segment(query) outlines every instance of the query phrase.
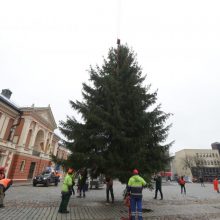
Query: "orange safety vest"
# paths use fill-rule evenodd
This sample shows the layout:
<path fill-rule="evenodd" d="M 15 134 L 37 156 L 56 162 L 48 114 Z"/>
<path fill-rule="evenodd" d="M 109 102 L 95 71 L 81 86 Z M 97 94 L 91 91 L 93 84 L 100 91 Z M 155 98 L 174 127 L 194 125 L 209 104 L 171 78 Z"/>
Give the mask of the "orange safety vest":
<path fill-rule="evenodd" d="M 5 189 L 6 188 L 7 188 L 9 184 L 9 182 L 10 184 L 12 180 L 10 179 L 5 178 L 5 179 L 0 180 L 0 185 L 3 185 Z"/>

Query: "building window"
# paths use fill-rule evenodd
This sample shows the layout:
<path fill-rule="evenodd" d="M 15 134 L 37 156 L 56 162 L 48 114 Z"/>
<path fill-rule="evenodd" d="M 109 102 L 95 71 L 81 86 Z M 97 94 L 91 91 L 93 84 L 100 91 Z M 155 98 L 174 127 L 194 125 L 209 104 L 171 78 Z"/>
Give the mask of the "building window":
<path fill-rule="evenodd" d="M 212 156 L 215 157 L 215 154 L 213 153 L 212 152 Z"/>
<path fill-rule="evenodd" d="M 20 167 L 20 171 L 23 172 L 25 167 L 25 160 L 22 160 L 21 163 Z"/>

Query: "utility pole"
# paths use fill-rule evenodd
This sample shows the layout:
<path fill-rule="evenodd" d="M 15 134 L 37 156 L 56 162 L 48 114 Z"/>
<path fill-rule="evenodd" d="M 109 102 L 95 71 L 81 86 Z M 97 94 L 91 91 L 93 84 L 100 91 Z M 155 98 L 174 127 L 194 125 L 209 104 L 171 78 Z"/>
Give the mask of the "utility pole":
<path fill-rule="evenodd" d="M 120 70 L 119 63 L 120 58 L 119 60 L 120 48 L 120 40 L 118 37 L 117 42 L 117 63 L 116 74 L 119 74 L 119 68 Z"/>

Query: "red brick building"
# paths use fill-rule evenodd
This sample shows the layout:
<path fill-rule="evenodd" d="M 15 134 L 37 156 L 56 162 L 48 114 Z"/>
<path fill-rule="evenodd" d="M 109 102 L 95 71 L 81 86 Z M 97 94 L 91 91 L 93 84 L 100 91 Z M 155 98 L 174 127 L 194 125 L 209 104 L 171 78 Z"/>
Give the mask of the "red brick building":
<path fill-rule="evenodd" d="M 15 180 L 25 181 L 40 173 L 47 167 L 51 165 L 50 154 L 58 155 L 60 150 L 68 152 L 64 147 L 60 147 L 58 143 L 60 139 L 54 132 L 57 127 L 55 120 L 50 107 L 36 107 L 33 105 L 30 107 L 20 108 L 10 101 L 11 91 L 6 89 L 0 94 L 0 166 L 5 166 L 6 176 Z"/>

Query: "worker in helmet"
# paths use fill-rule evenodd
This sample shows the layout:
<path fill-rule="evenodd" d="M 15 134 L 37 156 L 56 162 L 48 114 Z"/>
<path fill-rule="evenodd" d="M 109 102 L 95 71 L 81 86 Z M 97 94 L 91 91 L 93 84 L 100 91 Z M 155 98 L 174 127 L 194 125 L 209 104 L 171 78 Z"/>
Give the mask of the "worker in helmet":
<path fill-rule="evenodd" d="M 142 220 L 142 192 L 143 188 L 146 184 L 145 180 L 140 176 L 139 175 L 139 171 L 136 169 L 134 169 L 133 172 L 133 176 L 129 178 L 127 192 L 131 193 L 130 194 L 131 215 L 132 218 L 130 219 L 135 220 L 136 212 L 137 209 L 138 215 L 138 220 Z"/>
<path fill-rule="evenodd" d="M 75 171 L 71 168 L 69 168 L 67 174 L 64 179 L 64 182 L 63 182 L 61 194 L 62 194 L 62 200 L 60 204 L 60 206 L 58 212 L 63 214 L 64 213 L 69 213 L 69 211 L 67 211 L 67 207 L 71 196 L 72 194 L 73 177 L 73 171 Z"/>

